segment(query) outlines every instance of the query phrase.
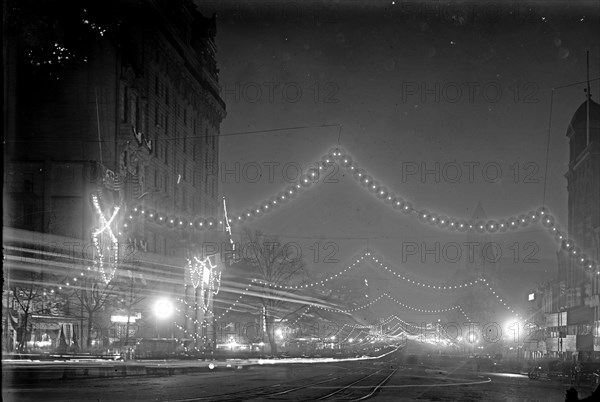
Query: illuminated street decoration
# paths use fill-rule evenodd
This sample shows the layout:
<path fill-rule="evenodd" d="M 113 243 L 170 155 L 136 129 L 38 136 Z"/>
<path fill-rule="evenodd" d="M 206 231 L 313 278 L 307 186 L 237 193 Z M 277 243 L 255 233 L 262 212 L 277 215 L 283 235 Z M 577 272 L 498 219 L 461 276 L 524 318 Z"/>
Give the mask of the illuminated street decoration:
<path fill-rule="evenodd" d="M 403 276 L 390 270 L 380 257 L 374 256 L 371 252 L 367 250 L 351 264 L 343 270 L 331 276 L 324 280 L 302 285 L 292 286 L 269 284 L 271 283 L 258 279 L 252 279 L 238 297 L 216 320 L 220 319 L 237 306 L 241 299 L 248 294 L 249 289 L 253 286 L 259 285 L 282 289 L 302 289 L 325 284 L 328 280 L 333 280 L 366 260 L 372 261 L 382 268 L 402 279 L 418 287 L 433 290 L 445 290 L 452 291 L 465 289 L 478 285 L 484 285 L 487 290 L 505 307 L 518 318 L 521 317 L 511 307 L 507 305 L 505 300 L 500 298 L 495 289 L 487 282 L 485 278 L 478 278 L 469 282 L 465 282 L 457 285 L 440 285 L 417 281 Z M 332 312 L 343 313 L 348 313 L 358 311 L 376 303 L 384 297 L 386 297 L 407 308 L 414 311 L 429 314 L 446 312 L 457 309 L 469 322 L 471 320 L 460 305 L 458 305 L 444 309 L 432 310 L 407 305 L 386 294 L 382 294 L 365 305 L 346 310 L 333 308 L 329 308 L 313 303 L 310 307 L 315 307 Z M 186 315 L 186 317 L 192 319 L 195 323 L 204 326 L 208 323 L 201 322 Z M 184 302 L 189 307 L 187 302 L 180 300 Z"/>
<path fill-rule="evenodd" d="M 108 284 L 115 276 L 118 265 L 119 248 L 118 240 L 112 230 L 111 225 L 120 210 L 119 206 L 115 207 L 110 218 L 107 220 L 100 206 L 98 196 L 95 194 L 92 195 L 92 202 L 96 212 L 98 214 L 101 227 L 92 232 L 92 238 L 97 254 L 95 260 L 95 265 L 100 272 L 105 283 Z M 112 260 L 108 256 L 105 263 L 104 247 L 105 242 L 102 240 L 104 236 L 108 238 L 109 244 L 106 248 L 108 253 L 112 253 Z M 105 272 L 108 268 L 109 273 Z"/>
<path fill-rule="evenodd" d="M 274 288 L 290 290 L 295 290 L 305 288 L 309 288 L 314 287 L 319 285 L 323 285 L 327 282 L 333 280 L 339 276 L 343 275 L 348 271 L 354 268 L 369 255 L 366 251 L 363 255 L 356 259 L 353 263 L 349 265 L 344 269 L 335 274 L 331 275 L 325 279 L 318 281 L 313 282 L 300 285 L 285 285 L 275 284 L 262 280 L 257 279 L 256 282 L 262 285 Z"/>
<path fill-rule="evenodd" d="M 188 267 L 191 283 L 195 290 L 200 286 L 201 304 L 202 309 L 206 312 L 209 308 L 209 303 L 208 299 L 218 293 L 220 289 L 221 277 L 221 272 L 216 272 L 217 265 L 213 264 L 209 255 L 203 261 L 194 256 L 192 260 L 188 258 Z M 205 292 L 208 292 L 209 297 L 205 297 Z"/>
<path fill-rule="evenodd" d="M 275 285 L 259 279 L 252 279 L 238 297 L 220 316 L 216 317 L 217 320 L 221 319 L 229 312 L 236 307 L 242 298 L 248 295 L 248 292 L 252 286 L 259 285 L 282 289 L 297 289 L 308 288 L 319 285 L 323 285 L 330 280 L 334 280 L 340 275 L 362 263 L 369 261 L 373 261 L 378 266 L 384 269 L 398 277 L 418 287 L 433 290 L 459 290 L 478 285 L 482 285 L 505 307 L 518 318 L 521 318 L 497 293 L 495 289 L 487 282 L 485 278 L 478 278 L 474 280 L 457 285 L 440 285 L 417 281 L 403 276 L 389 269 L 384 263 L 382 258 L 375 256 L 367 249 L 361 256 L 343 270 L 336 274 L 332 275 L 326 279 L 307 284 L 291 286 L 283 285 Z M 385 293 L 379 296 L 365 305 L 351 309 L 345 310 L 337 308 L 328 308 L 311 302 L 310 307 L 315 307 L 337 313 L 345 313 L 354 312 L 360 310 L 376 303 L 385 297 L 411 310 L 422 313 L 439 313 L 448 312 L 456 309 L 470 322 L 471 320 L 460 305 L 456 305 L 448 308 L 435 310 L 425 309 L 404 304 Z M 189 271 L 195 273 L 195 287 L 199 286 L 203 279 L 211 276 L 204 269 L 200 270 L 198 266 Z M 186 314 L 186 318 L 190 319 L 203 328 L 210 324 L 202 320 L 202 322 Z M 183 329 L 185 333 L 196 339 L 209 339 L 197 333 L 192 333 Z M 344 324 L 334 336 L 337 336 L 346 327 L 357 328 L 357 326 L 352 326 Z M 206 267 L 210 272 L 214 267 L 210 261 L 210 260 L 204 262 L 209 262 L 211 268 Z M 189 307 L 191 307 L 185 300 L 179 299 Z M 202 262 L 196 259 L 197 264 Z M 368 284 L 366 278 L 364 284 Z"/>
<path fill-rule="evenodd" d="M 541 225 L 546 229 L 569 255 L 582 267 L 589 271 L 594 271 L 600 276 L 598 264 L 593 258 L 584 254 L 558 225 L 554 216 L 543 206 L 535 210 L 498 219 L 482 220 L 475 221 L 445 216 L 444 214 L 418 208 L 408 201 L 390 191 L 373 177 L 357 165 L 343 149 L 334 147 L 300 178 L 298 183 L 289 186 L 283 191 L 276 195 L 269 197 L 258 205 L 246 209 L 242 212 L 226 216 L 228 231 L 231 235 L 230 224 L 234 225 L 243 223 L 248 219 L 259 218 L 274 210 L 280 205 L 292 199 L 302 191 L 319 182 L 321 176 L 335 165 L 341 169 L 346 169 L 363 187 L 377 198 L 401 213 L 414 216 L 420 223 L 435 227 L 439 229 L 462 233 L 466 232 L 484 234 L 501 233 L 521 229 L 533 224 Z M 216 219 L 196 217 L 188 225 L 198 230 L 213 229 L 217 225 L 204 224 L 218 221 Z"/>
<path fill-rule="evenodd" d="M 370 302 L 358 307 L 352 309 L 348 309 L 328 308 L 320 306 L 316 304 L 311 305 L 321 309 L 333 312 L 339 312 L 346 313 L 355 312 L 361 310 L 370 306 L 376 303 L 385 297 L 406 308 L 417 312 L 424 313 L 439 313 L 448 312 L 460 308 L 460 306 L 454 306 L 442 309 L 433 310 L 429 309 L 424 309 L 408 305 L 399 301 L 385 292 Z"/>
<path fill-rule="evenodd" d="M 275 284 L 262 280 L 257 279 L 256 282 L 262 285 L 274 288 L 290 290 L 294 290 L 313 287 L 326 284 L 326 283 L 335 279 L 358 266 L 362 262 L 371 260 L 378 266 L 405 281 L 416 286 L 437 290 L 443 290 L 452 291 L 474 286 L 478 284 L 487 281 L 483 278 L 478 278 L 471 281 L 453 285 L 449 284 L 445 285 L 429 283 L 412 279 L 406 274 L 400 274 L 390 269 L 387 265 L 383 263 L 381 258 L 373 256 L 371 252 L 367 250 L 363 254 L 342 270 L 325 278 L 325 279 L 299 285 L 287 285 Z M 368 287 L 368 283 L 365 278 L 365 283 Z"/>
<path fill-rule="evenodd" d="M 224 218 L 224 222 L 225 230 L 228 233 L 229 237 L 230 244 L 232 245 L 232 251 L 235 252 L 235 244 L 232 237 L 232 232 L 231 227 L 230 225 L 231 221 L 228 216 L 227 207 L 225 197 L 223 197 Z"/>

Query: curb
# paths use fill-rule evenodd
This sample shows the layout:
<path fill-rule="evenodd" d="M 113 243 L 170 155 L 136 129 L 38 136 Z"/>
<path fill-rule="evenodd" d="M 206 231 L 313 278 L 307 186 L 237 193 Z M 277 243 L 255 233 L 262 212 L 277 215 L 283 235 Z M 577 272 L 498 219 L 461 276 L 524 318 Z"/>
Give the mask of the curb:
<path fill-rule="evenodd" d="M 64 381 L 84 379 L 153 376 L 168 376 L 182 374 L 205 372 L 209 372 L 219 370 L 237 370 L 247 368 L 247 366 L 230 364 L 224 365 L 217 363 L 212 370 L 208 365 L 204 366 L 163 366 L 141 365 L 87 365 L 79 367 L 75 366 L 25 366 L 3 365 L 2 376 L 3 383 L 22 384 L 27 384 L 51 381 Z"/>

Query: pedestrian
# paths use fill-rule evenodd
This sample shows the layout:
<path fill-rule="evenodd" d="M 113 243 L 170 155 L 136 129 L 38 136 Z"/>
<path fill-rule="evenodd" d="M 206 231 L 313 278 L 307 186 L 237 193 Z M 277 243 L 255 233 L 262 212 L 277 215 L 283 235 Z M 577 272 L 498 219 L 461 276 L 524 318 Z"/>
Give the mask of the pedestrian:
<path fill-rule="evenodd" d="M 579 386 L 580 384 L 581 375 L 582 367 L 581 363 L 578 359 L 574 364 L 571 370 L 571 385 L 574 385 Z"/>

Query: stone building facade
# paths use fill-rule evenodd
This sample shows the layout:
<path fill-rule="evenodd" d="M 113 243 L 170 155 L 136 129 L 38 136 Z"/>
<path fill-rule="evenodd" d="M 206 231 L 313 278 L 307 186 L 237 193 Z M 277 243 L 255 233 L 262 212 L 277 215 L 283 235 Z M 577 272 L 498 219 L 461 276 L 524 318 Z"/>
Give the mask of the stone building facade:
<path fill-rule="evenodd" d="M 59 239 L 54 255 L 68 254 L 71 265 L 49 264 L 57 279 L 47 282 L 43 289 L 65 287 L 65 277 L 87 273 L 89 268 L 98 275 L 98 258 L 106 257 L 107 268 L 113 262 L 98 250 L 111 248 L 105 235 L 110 230 L 118 240 L 115 280 L 138 275 L 143 281 L 145 300 L 132 308 L 137 312 L 150 313 L 152 299 L 165 296 L 184 306 L 173 326 L 172 337 L 185 340 L 182 344 L 199 348 L 208 339 L 210 310 L 194 308 L 204 296 L 187 262 L 205 242 L 222 236 L 222 220 L 217 176 L 212 168 L 218 165 L 220 124 L 226 115 L 225 104 L 221 98 L 215 46 L 216 19 L 203 17 L 190 0 L 166 1 L 162 0 L 128 1 L 39 2 L 8 2 L 7 10 L 13 17 L 5 38 L 6 59 L 5 78 L 5 138 L 4 233 L 14 248 L 14 259 L 22 259 L 17 250 L 38 249 L 38 254 L 30 265 L 8 263 L 12 271 L 40 269 L 35 259 L 49 254 L 47 245 L 27 244 L 27 233 L 45 235 L 44 239 Z M 92 337 L 90 326 L 82 320 L 78 330 L 82 339 Z M 92 198 L 96 199 L 109 224 L 105 226 Z M 100 248 L 94 246 L 93 232 L 104 227 L 99 236 Z M 190 337 L 184 334 L 199 334 L 204 327 L 204 337 Z M 107 331 L 97 338 L 111 338 Z"/>

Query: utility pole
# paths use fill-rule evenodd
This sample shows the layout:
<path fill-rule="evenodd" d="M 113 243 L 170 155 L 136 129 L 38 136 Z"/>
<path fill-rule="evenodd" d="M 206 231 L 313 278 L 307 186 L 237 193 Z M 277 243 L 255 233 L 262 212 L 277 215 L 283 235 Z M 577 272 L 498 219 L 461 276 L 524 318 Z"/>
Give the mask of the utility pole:
<path fill-rule="evenodd" d="M 7 314 L 6 315 L 5 328 L 4 332 L 5 336 L 4 344 L 6 347 L 7 352 L 12 352 L 12 344 L 10 341 L 10 337 L 9 332 L 10 324 L 9 322 L 11 319 L 10 292 L 10 269 L 7 269 L 6 276 L 6 310 Z"/>
<path fill-rule="evenodd" d="M 586 146 L 589 145 L 590 139 L 590 103 L 591 95 L 589 73 L 589 50 L 586 53 L 586 75 L 587 73 L 586 79 L 587 83 L 586 94 L 587 101 L 586 102 L 586 107 L 587 111 L 586 116 Z"/>

